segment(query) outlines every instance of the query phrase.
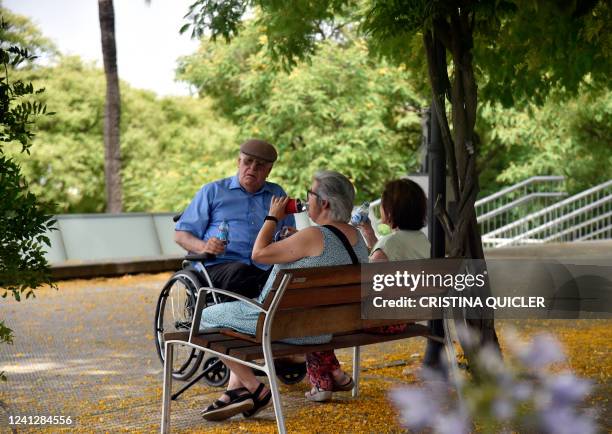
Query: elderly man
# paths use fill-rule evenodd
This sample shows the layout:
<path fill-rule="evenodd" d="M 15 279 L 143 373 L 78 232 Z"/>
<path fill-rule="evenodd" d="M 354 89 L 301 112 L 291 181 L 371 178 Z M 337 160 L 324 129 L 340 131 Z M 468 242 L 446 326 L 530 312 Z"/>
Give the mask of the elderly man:
<path fill-rule="evenodd" d="M 203 186 L 186 209 L 175 227 L 175 241 L 183 248 L 193 253 L 210 253 L 216 255 L 216 259 L 207 262 L 206 266 L 210 277 L 216 287 L 229 290 L 250 297 L 257 297 L 270 272 L 269 266 L 256 263 L 251 260 L 251 254 L 254 242 L 268 212 L 272 196 L 287 196 L 279 185 L 265 181 L 268 176 L 277 157 L 277 153 L 273 145 L 261 140 L 251 139 L 241 144 L 238 162 L 238 172 L 235 176 L 212 182 Z M 218 237 L 219 226 L 225 219 L 229 224 L 229 242 L 226 246 Z M 286 226 L 295 227 L 294 216 L 290 215 L 279 223 L 279 227 Z"/>

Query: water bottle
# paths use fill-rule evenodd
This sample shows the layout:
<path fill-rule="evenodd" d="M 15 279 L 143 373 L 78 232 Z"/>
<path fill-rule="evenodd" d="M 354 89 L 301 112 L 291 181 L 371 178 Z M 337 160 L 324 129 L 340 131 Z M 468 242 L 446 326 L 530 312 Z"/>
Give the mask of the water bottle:
<path fill-rule="evenodd" d="M 366 201 L 360 206 L 356 212 L 352 215 L 350 223 L 354 226 L 356 226 L 360 224 L 365 223 L 369 221 L 369 202 Z"/>
<path fill-rule="evenodd" d="M 226 219 L 223 219 L 218 228 L 217 238 L 227 246 L 229 242 L 229 225 Z M 223 253 L 224 255 L 225 251 L 225 249 Z"/>
<path fill-rule="evenodd" d="M 289 226 L 283 226 L 280 230 L 276 232 L 274 237 L 274 241 L 277 242 L 286 238 L 294 234 L 289 231 Z"/>

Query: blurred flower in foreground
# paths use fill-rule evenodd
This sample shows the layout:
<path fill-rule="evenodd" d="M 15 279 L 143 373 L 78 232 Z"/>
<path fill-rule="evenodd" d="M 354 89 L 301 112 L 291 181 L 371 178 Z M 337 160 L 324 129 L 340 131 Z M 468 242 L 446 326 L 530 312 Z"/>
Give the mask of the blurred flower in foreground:
<path fill-rule="evenodd" d="M 400 411 L 401 422 L 406 428 L 417 431 L 426 430 L 440 434 L 461 434 L 473 431 L 475 426 L 482 432 L 503 432 L 522 431 L 560 434 L 571 433 L 591 434 L 597 431 L 594 410 L 584 410 L 584 402 L 592 387 L 591 383 L 568 372 L 553 374 L 549 368 L 555 363 L 564 361 L 565 357 L 561 346 L 553 336 L 548 334 L 536 335 L 530 343 L 521 343 L 516 334 L 510 333 L 507 338 L 509 350 L 505 361 L 496 349 L 489 347 L 476 348 L 477 339 L 466 330 L 458 330 L 462 342 L 474 346 L 468 350 L 475 355 L 470 366 L 471 381 L 451 376 L 449 383 L 427 370 L 422 371 L 423 386 L 393 389 L 390 393 L 390 399 Z"/>

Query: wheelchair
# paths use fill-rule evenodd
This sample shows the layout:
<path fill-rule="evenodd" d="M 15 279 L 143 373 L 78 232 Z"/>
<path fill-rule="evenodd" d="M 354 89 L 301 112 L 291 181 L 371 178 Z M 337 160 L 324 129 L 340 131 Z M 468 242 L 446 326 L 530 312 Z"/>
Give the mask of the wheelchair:
<path fill-rule="evenodd" d="M 190 331 L 199 288 L 206 287 L 213 287 L 212 281 L 205 267 L 205 262 L 215 258 L 210 254 L 187 254 L 182 264 L 182 269 L 174 273 L 170 279 L 163 286 L 156 305 L 154 327 L 156 351 L 163 366 L 164 360 L 164 332 Z M 180 381 L 187 381 L 200 370 L 198 376 L 177 393 L 173 395 L 173 399 L 200 380 L 213 387 L 222 387 L 228 382 L 230 372 L 220 359 L 205 352 L 187 346 L 175 345 L 175 351 L 172 372 L 173 378 Z M 306 368 L 305 363 L 284 363 L 280 359 L 276 369 L 277 377 L 285 384 L 289 385 L 299 383 L 306 376 Z M 216 304 L 221 301 L 213 294 L 207 294 L 206 305 Z M 181 215 L 173 217 L 175 222 Z M 265 375 L 259 371 L 255 375 Z"/>

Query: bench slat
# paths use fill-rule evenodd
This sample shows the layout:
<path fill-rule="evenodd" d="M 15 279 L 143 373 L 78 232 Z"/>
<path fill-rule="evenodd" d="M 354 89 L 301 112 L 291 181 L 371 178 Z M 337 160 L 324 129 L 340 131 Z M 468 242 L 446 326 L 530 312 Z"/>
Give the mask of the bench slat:
<path fill-rule="evenodd" d="M 293 337 L 313 336 L 331 333 L 360 330 L 364 327 L 361 326 L 361 303 L 353 303 L 336 306 L 331 306 L 307 308 L 300 308 L 280 311 L 275 314 L 271 334 L 271 340 L 277 340 Z M 263 334 L 263 327 L 265 315 L 261 314 L 258 321 L 256 337 L 260 338 Z"/>
<path fill-rule="evenodd" d="M 164 333 L 164 340 L 182 340 L 187 341 L 189 337 L 189 331 L 181 331 L 177 332 L 168 332 Z M 223 328 L 208 328 L 206 329 L 202 329 L 199 335 L 202 336 L 214 335 L 219 334 L 221 330 L 226 330 Z"/>
<path fill-rule="evenodd" d="M 227 354 L 234 349 L 245 347 L 249 347 L 254 345 L 251 341 L 246 341 L 235 339 L 231 341 L 224 341 L 211 343 L 209 348 L 212 350 Z"/>
<path fill-rule="evenodd" d="M 226 342 L 231 342 L 236 340 L 236 338 L 220 332 L 225 331 L 229 329 L 205 329 L 198 335 L 193 338 L 193 343 L 205 348 L 210 348 L 211 345 L 215 343 Z M 171 340 L 188 341 L 189 339 L 189 331 L 183 332 L 169 332 L 164 334 L 164 340 L 167 341 Z"/>
<path fill-rule="evenodd" d="M 430 332 L 428 327 L 421 324 L 411 324 L 405 332 L 401 333 L 388 335 L 363 332 L 364 331 L 334 335 L 331 342 L 318 345 L 295 345 L 276 342 L 271 345 L 275 357 L 303 354 L 310 352 L 353 347 L 420 336 L 427 337 Z M 215 330 L 211 329 L 194 338 L 194 344 L 249 361 L 263 359 L 262 345 L 240 339 L 218 334 Z M 165 340 L 176 340 L 189 341 L 189 332 L 173 332 L 165 334 Z M 219 337 L 228 338 L 224 340 L 210 340 Z"/>
<path fill-rule="evenodd" d="M 361 295 L 361 288 L 360 284 L 340 286 L 290 289 L 287 289 L 279 305 L 279 309 L 333 305 L 349 303 L 359 303 Z"/>
<path fill-rule="evenodd" d="M 410 322 L 404 319 L 362 319 L 361 303 L 344 304 L 333 306 L 316 306 L 309 308 L 286 309 L 278 311 L 275 315 L 271 332 L 271 340 L 277 340 L 295 337 L 314 336 L 326 334 L 336 334 L 361 330 L 372 327 Z M 263 335 L 263 327 L 265 316 L 261 314 L 258 321 L 256 337 L 260 342 Z M 414 318 L 418 320 L 422 318 Z"/>
<path fill-rule="evenodd" d="M 314 345 L 295 345 L 280 343 L 272 343 L 272 351 L 275 357 L 279 357 L 333 349 L 347 348 L 357 346 L 362 346 L 376 343 L 421 336 L 426 336 L 430 333 L 429 328 L 421 324 L 413 324 L 403 333 L 388 335 L 361 332 L 333 337 L 332 341 L 326 344 Z M 229 349 L 228 354 L 244 360 L 250 361 L 264 358 L 261 345 L 253 345 L 240 348 Z M 228 342 L 220 342 L 218 346 L 222 347 L 229 344 Z"/>
<path fill-rule="evenodd" d="M 272 287 L 276 289 L 280 284 L 280 282 L 285 274 L 291 274 L 293 277 L 288 288 L 294 289 L 355 284 L 361 283 L 361 269 L 360 265 L 350 265 L 333 266 L 293 269 L 280 270 Z"/>

